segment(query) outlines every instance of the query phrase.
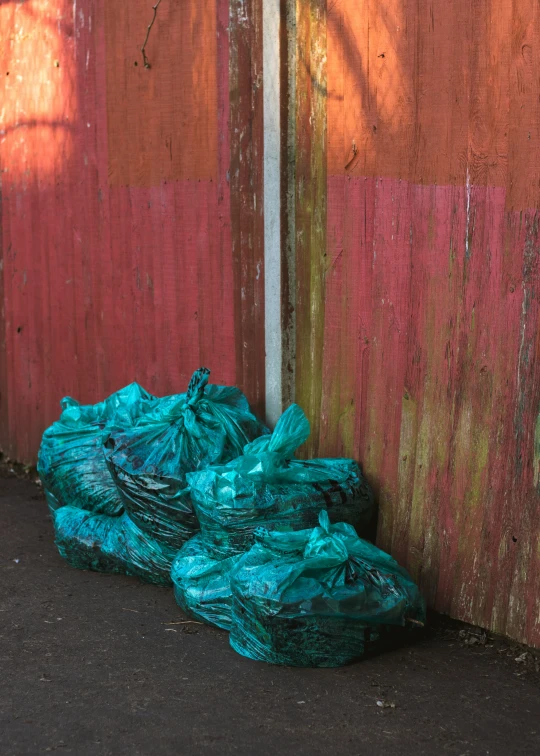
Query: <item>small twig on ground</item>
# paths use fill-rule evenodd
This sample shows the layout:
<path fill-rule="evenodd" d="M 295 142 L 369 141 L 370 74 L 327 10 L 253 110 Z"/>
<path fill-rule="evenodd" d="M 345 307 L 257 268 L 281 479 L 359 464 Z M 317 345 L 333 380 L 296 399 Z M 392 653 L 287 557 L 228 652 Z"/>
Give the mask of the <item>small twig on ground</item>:
<path fill-rule="evenodd" d="M 150 23 L 147 28 L 146 37 L 143 44 L 141 48 L 141 52 L 143 57 L 143 63 L 145 68 L 148 69 L 151 67 L 145 51 L 146 47 L 149 37 L 151 29 L 156 19 L 157 14 L 157 10 L 162 0 L 157 0 L 156 4 L 152 8 L 154 12 L 153 17 Z"/>
<path fill-rule="evenodd" d="M 137 610 L 130 609 L 128 608 L 122 608 L 122 610 L 131 612 L 136 613 L 141 613 Z"/>
<path fill-rule="evenodd" d="M 180 621 L 176 622 L 165 622 L 161 624 L 168 625 L 176 625 L 195 624 L 202 625 L 203 623 L 202 622 L 192 621 Z"/>

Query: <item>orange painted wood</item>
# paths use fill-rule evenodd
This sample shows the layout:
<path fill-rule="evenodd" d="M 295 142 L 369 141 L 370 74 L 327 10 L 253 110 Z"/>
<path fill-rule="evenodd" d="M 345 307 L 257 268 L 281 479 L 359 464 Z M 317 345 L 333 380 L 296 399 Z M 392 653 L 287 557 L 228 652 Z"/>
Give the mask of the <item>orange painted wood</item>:
<path fill-rule="evenodd" d="M 218 143 L 217 24 L 216 0 L 182 3 L 161 2 L 149 36 L 146 52 L 151 68 L 145 70 L 140 49 L 153 14 L 152 5 L 145 0 L 134 0 L 128 3 L 104 3 L 109 183 L 115 186 L 153 186 L 165 180 L 184 179 L 217 180 Z"/>

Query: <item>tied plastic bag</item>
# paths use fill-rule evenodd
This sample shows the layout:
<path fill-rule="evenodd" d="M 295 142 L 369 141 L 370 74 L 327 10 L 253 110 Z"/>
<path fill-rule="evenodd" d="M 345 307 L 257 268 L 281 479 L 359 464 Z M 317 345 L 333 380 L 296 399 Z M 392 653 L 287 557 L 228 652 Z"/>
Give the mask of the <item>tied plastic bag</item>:
<path fill-rule="evenodd" d="M 170 567 L 177 550 L 161 544 L 138 528 L 125 513 L 115 517 L 95 514 L 73 507 L 65 506 L 52 513 L 55 531 L 55 542 L 60 554 L 72 567 L 100 572 L 133 575 L 147 582 L 161 585 L 170 585 Z"/>
<path fill-rule="evenodd" d="M 156 399 L 135 382 L 108 397 L 105 401 L 92 405 L 82 405 L 68 396 L 61 400 L 62 412 L 60 418 L 44 432 L 39 452 L 37 467 L 51 512 L 60 507 L 70 505 L 92 512 L 118 516 L 123 510 L 122 501 L 107 466 L 102 449 L 102 434 L 111 426 L 132 426 L 138 417 L 153 405 Z"/>
<path fill-rule="evenodd" d="M 214 556 L 205 544 L 201 533 L 198 533 L 181 548 L 172 564 L 171 573 L 176 601 L 186 613 L 203 622 L 230 631 L 232 597 L 229 576 L 232 569 L 241 557 L 241 554 L 223 558 Z"/>
<path fill-rule="evenodd" d="M 187 393 L 160 399 L 152 410 L 140 417 L 135 427 L 117 431 L 113 429 L 104 439 L 104 451 L 107 462 L 123 499 L 125 509 L 135 525 L 164 544 L 177 549 L 198 530 L 198 522 L 192 507 L 186 474 L 211 464 L 229 461 L 240 454 L 245 444 L 268 431 L 251 412 L 246 398 L 238 388 L 208 385 L 209 370 L 201 368 L 193 374 Z"/>
<path fill-rule="evenodd" d="M 257 531 L 253 548 L 240 559 L 232 571 L 231 582 L 233 600 L 230 645 L 239 653 L 250 658 L 277 664 L 310 667 L 329 667 L 340 666 L 363 656 L 367 646 L 375 644 L 381 634 L 392 627 L 415 627 L 425 622 L 425 605 L 417 587 L 408 574 L 392 557 L 358 536 L 350 525 L 343 523 L 331 525 L 327 513 L 320 512 L 320 527 L 293 533 L 269 532 L 263 529 Z"/>
<path fill-rule="evenodd" d="M 292 404 L 281 417 L 271 435 L 258 438 L 244 447 L 244 454 L 225 465 L 209 467 L 187 476 L 191 491 L 191 497 L 206 544 L 212 548 L 216 555 L 228 556 L 246 551 L 253 542 L 253 534 L 257 527 L 264 526 L 271 530 L 297 530 L 315 525 L 321 508 L 327 510 L 332 521 L 346 521 L 361 530 L 368 524 L 373 514 L 373 497 L 372 492 L 357 463 L 350 459 L 328 459 L 298 460 L 294 458 L 295 450 L 309 437 L 310 425 L 299 405 Z"/>

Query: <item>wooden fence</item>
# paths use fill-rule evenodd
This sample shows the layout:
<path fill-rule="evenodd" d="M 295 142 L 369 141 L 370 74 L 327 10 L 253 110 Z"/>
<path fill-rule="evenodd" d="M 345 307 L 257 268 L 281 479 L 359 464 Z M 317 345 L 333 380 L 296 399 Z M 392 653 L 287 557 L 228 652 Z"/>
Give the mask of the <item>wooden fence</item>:
<path fill-rule="evenodd" d="M 240 385 L 261 414 L 265 399 L 265 344 L 264 276 L 278 275 L 282 293 L 282 401 L 295 398 L 310 415 L 313 433 L 304 454 L 351 455 L 362 463 L 380 501 L 378 542 L 413 571 L 432 607 L 540 647 L 540 268 L 540 8 L 534 0 L 432 0 L 422 4 L 395 0 L 162 0 L 148 37 L 146 69 L 140 50 L 153 14 L 149 0 L 114 3 L 101 0 L 30 0 L 0 3 L 1 193 L 0 442 L 8 454 L 32 461 L 44 427 L 54 419 L 64 393 L 90 402 L 135 379 L 157 394 L 183 390 L 192 370 L 203 363 L 213 369 L 212 380 Z M 265 271 L 263 3 L 280 5 L 281 187 L 281 269 Z"/>

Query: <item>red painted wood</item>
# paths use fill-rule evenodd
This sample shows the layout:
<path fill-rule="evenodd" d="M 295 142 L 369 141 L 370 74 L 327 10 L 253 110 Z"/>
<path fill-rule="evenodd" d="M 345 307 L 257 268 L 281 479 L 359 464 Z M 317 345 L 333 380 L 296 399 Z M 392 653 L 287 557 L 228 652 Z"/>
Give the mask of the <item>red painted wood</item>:
<path fill-rule="evenodd" d="M 537 214 L 505 214 L 505 192 L 500 189 L 472 188 L 469 209 L 476 219 L 468 259 L 464 241 L 467 223 L 467 189 L 408 186 L 404 182 L 336 178 L 329 181 L 328 193 L 331 266 L 326 281 L 322 422 L 319 450 L 321 454 L 349 454 L 361 460 L 378 493 L 380 509 L 379 542 L 415 573 L 432 606 L 460 618 L 538 645 L 539 560 L 538 555 L 538 460 L 535 454 L 535 426 L 540 404 L 537 325 L 538 321 Z M 372 227 L 357 235 L 347 229 L 366 218 Z"/>
<path fill-rule="evenodd" d="M 420 14 L 416 5 L 393 0 L 383 3 L 327 2 L 326 28 L 310 46 L 326 49 L 326 109 L 318 118 L 326 127 L 326 142 L 312 146 L 305 134 L 317 128 L 304 114 L 313 115 L 309 88 L 297 91 L 299 169 L 322 148 L 327 169 L 325 265 L 321 276 L 323 345 L 322 376 L 297 361 L 297 382 L 303 397 L 322 396 L 320 403 L 306 405 L 318 434 L 311 447 L 315 453 L 351 455 L 361 461 L 380 501 L 378 541 L 413 572 L 432 607 L 540 647 L 540 430 L 540 370 L 539 309 L 540 190 L 537 153 L 540 145 L 538 7 L 527 0 L 502 4 L 484 0 L 451 4 L 432 0 Z M 320 263 L 321 248 L 298 246 L 297 345 L 311 338 L 309 292 Z M 312 230 L 304 207 L 296 214 L 296 238 L 307 239 Z M 299 66 L 313 64 L 302 38 L 298 43 Z"/>
<path fill-rule="evenodd" d="M 3 316 L 0 323 L 0 407 L 2 446 L 12 457 L 34 460 L 43 429 L 58 416 L 60 398 L 68 393 L 85 402 L 96 401 L 134 379 L 159 394 L 185 390 L 191 372 L 203 363 L 212 369 L 212 381 L 241 385 L 260 409 L 264 390 L 264 354 L 262 285 L 262 190 L 261 107 L 251 117 L 254 145 L 248 162 L 242 158 L 241 168 L 255 177 L 238 192 L 236 201 L 259 209 L 239 224 L 230 204 L 231 156 L 238 163 L 238 145 L 231 147 L 230 121 L 241 118 L 237 77 L 229 73 L 229 1 L 223 0 L 188 1 L 178 8 L 162 3 L 147 49 L 152 69 L 142 70 L 139 49 L 151 17 L 151 6 L 141 1 L 120 6 L 99 0 L 29 0 L 25 4 L 3 3 L 0 7 L 0 54 L 5 110 L 0 146 L 2 173 Z M 252 223 L 251 244 L 237 247 L 233 265 L 233 236 Z M 260 84 L 260 68 L 240 82 L 251 102 L 254 77 Z M 248 40 L 256 45 L 261 32 L 250 19 L 243 25 Z M 241 137 L 245 155 L 251 147 L 251 134 Z"/>

